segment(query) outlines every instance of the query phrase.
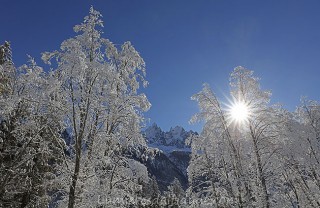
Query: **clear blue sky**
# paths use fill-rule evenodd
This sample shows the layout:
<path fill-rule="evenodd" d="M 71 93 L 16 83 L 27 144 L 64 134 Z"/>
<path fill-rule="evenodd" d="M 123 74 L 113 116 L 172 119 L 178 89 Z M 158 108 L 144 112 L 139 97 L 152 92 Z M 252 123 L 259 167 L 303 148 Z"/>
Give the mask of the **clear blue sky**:
<path fill-rule="evenodd" d="M 320 1 L 302 0 L 251 0 L 132 0 L 56 0 L 52 1 L 20 0 L 1 0 L 0 5 L 0 44 L 5 40 L 11 40 L 15 64 L 20 65 L 26 62 L 28 54 L 36 58 L 39 65 L 44 66 L 40 59 L 40 52 L 56 50 L 62 41 L 74 35 L 72 28 L 76 24 L 80 23 L 88 12 L 91 4 L 104 15 L 105 36 L 115 43 L 120 44 L 125 41 L 130 40 L 143 57 L 147 65 L 147 78 L 151 84 L 144 90 L 152 104 L 151 110 L 145 115 L 165 130 L 171 126 L 180 125 L 186 128 L 199 130 L 199 125 L 191 126 L 187 122 L 198 109 L 196 103 L 190 100 L 190 96 L 202 89 L 202 84 L 207 81 L 222 99 L 224 94 L 228 95 L 228 77 L 233 68 L 239 65 L 244 66 L 255 71 L 255 75 L 261 78 L 261 84 L 264 89 L 269 89 L 273 91 L 272 103 L 281 103 L 292 112 L 299 103 L 300 97 L 305 94 L 309 99 L 320 100 Z"/>

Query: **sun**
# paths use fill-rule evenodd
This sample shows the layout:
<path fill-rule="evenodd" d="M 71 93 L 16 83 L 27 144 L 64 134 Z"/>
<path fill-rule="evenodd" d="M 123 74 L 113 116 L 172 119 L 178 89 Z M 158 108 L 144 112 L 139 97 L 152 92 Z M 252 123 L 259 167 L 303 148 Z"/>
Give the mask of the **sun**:
<path fill-rule="evenodd" d="M 249 117 L 249 113 L 250 114 L 248 105 L 243 102 L 234 102 L 230 108 L 230 116 L 232 120 L 239 123 L 247 121 Z"/>

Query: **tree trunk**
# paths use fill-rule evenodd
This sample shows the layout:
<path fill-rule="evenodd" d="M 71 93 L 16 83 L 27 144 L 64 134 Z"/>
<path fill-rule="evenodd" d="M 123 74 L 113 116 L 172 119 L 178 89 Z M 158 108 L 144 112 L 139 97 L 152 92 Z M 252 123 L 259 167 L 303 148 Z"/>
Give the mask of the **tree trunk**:
<path fill-rule="evenodd" d="M 261 184 L 263 192 L 263 203 L 264 201 L 263 207 L 268 208 L 270 208 L 269 196 L 267 190 L 266 181 L 265 177 L 263 173 L 262 163 L 261 160 L 261 156 L 258 149 L 257 143 L 257 139 L 254 134 L 251 125 L 250 127 L 251 137 L 253 142 L 255 157 L 256 155 L 257 164 L 258 174 L 258 178 Z"/>
<path fill-rule="evenodd" d="M 78 178 L 80 169 L 80 164 L 81 154 L 82 148 L 81 150 L 82 143 L 83 131 L 81 127 L 83 127 L 82 124 L 83 124 L 81 121 L 80 128 L 80 135 L 78 136 L 75 125 L 75 121 L 74 120 L 74 125 L 76 137 L 76 157 L 74 173 L 72 177 L 72 182 L 70 186 L 69 197 L 68 208 L 74 208 L 75 202 L 75 191 Z M 75 120 L 75 117 L 74 118 Z"/>
<path fill-rule="evenodd" d="M 68 208 L 74 208 L 75 202 L 75 192 L 76 184 L 78 179 L 80 167 L 81 149 L 81 140 L 79 137 L 76 142 L 76 157 L 74 173 L 72 179 L 72 184 L 70 186 L 69 197 Z"/>

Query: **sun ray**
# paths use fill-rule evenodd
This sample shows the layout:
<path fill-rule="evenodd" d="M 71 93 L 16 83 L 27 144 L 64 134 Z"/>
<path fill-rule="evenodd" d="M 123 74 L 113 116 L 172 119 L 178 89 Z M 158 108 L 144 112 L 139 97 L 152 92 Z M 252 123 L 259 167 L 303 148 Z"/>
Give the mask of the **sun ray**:
<path fill-rule="evenodd" d="M 252 113 L 252 110 L 248 104 L 240 100 L 238 100 L 234 98 L 232 101 L 228 99 L 229 104 L 226 104 L 227 109 L 226 110 L 228 117 L 229 125 L 234 124 L 237 126 L 239 126 L 248 122 Z"/>
<path fill-rule="evenodd" d="M 230 110 L 230 114 L 233 120 L 238 121 L 236 122 L 241 122 L 247 120 L 249 115 L 248 108 L 248 107 L 245 103 L 241 102 L 237 102 L 239 103 L 235 103 Z"/>

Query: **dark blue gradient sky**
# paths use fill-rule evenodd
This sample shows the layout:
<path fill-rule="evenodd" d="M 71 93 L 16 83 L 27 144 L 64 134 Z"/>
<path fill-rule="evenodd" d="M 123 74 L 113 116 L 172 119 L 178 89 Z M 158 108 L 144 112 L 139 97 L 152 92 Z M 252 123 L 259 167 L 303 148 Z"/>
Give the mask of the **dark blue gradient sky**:
<path fill-rule="evenodd" d="M 76 24 L 80 23 L 88 12 L 91 4 L 104 15 L 104 36 L 118 45 L 129 39 L 144 59 L 147 65 L 147 78 L 151 84 L 144 90 L 153 106 L 146 116 L 167 131 L 171 126 L 180 125 L 188 129 L 200 130 L 200 125 L 193 126 L 188 124 L 188 120 L 198 109 L 196 103 L 190 100 L 191 96 L 202 88 L 202 82 L 208 82 L 220 98 L 224 100 L 229 91 L 228 82 L 229 75 L 235 66 L 241 65 L 255 71 L 255 75 L 261 78 L 261 85 L 263 89 L 269 89 L 273 92 L 272 103 L 281 103 L 292 112 L 298 104 L 301 96 L 308 96 L 309 99 L 320 100 L 320 63 L 320 1 L 272 0 L 265 1 L 259 0 L 141 0 L 53 0 L 49 1 L 23 0 L 0 0 L 0 44 L 5 40 L 11 41 L 15 65 L 21 65 L 27 61 L 26 53 L 34 57 L 40 66 L 45 66 L 40 59 L 40 52 L 58 49 L 62 41 L 74 35 L 72 28 Z"/>

